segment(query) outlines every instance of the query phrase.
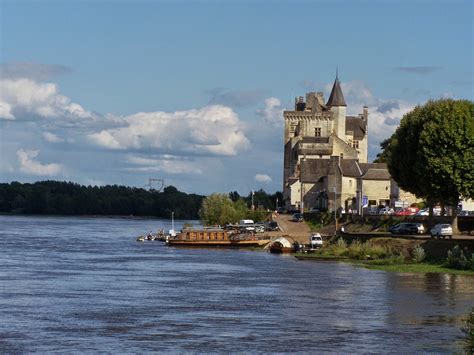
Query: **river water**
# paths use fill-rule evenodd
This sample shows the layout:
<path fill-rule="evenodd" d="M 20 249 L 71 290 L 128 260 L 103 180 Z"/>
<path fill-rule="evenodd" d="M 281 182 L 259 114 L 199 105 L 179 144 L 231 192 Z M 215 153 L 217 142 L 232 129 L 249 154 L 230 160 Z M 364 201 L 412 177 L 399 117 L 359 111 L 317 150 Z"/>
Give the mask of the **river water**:
<path fill-rule="evenodd" d="M 400 274 L 356 268 L 348 264 L 300 261 L 290 256 L 280 256 L 262 252 L 219 249 L 188 249 L 167 247 L 160 242 L 136 243 L 136 235 L 160 228 L 170 229 L 170 221 L 162 220 L 95 218 L 23 217 L 0 216 L 0 353 L 36 352 L 41 353 L 65 352 L 98 353 L 196 352 L 200 353 L 263 352 L 413 353 L 418 352 L 450 353 L 460 351 L 463 337 L 461 319 L 474 304 L 474 278 L 441 274 Z M 177 221 L 177 229 L 186 221 Z"/>

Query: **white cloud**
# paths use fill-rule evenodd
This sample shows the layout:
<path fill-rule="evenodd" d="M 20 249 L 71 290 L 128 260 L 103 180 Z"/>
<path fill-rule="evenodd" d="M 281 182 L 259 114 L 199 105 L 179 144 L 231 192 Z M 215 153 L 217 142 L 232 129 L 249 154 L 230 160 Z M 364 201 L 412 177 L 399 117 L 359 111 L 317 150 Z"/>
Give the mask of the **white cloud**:
<path fill-rule="evenodd" d="M 127 158 L 128 163 L 140 166 L 128 170 L 147 172 L 145 171 L 158 171 L 170 174 L 203 174 L 202 168 L 202 164 L 184 158 L 168 155 L 163 155 L 160 159 L 150 158 L 146 158 L 132 155 Z"/>
<path fill-rule="evenodd" d="M 238 116 L 231 108 L 219 105 L 214 105 L 196 109 L 169 113 L 165 112 L 144 112 L 125 117 L 123 121 L 124 127 L 108 129 L 89 135 L 89 139 L 96 144 L 105 148 L 114 149 L 149 150 L 175 154 L 195 154 L 232 156 L 248 148 L 250 144 L 243 131 L 243 126 Z"/>
<path fill-rule="evenodd" d="M 272 182 L 272 178 L 268 175 L 264 174 L 257 174 L 255 175 L 255 179 L 258 183 L 259 182 L 267 183 Z"/>
<path fill-rule="evenodd" d="M 54 163 L 47 164 L 43 164 L 39 162 L 34 160 L 39 154 L 39 150 L 25 150 L 21 149 L 16 152 L 17 154 L 20 165 L 20 170 L 25 173 L 33 175 L 50 176 L 54 176 L 60 174 L 62 170 L 62 165 Z"/>
<path fill-rule="evenodd" d="M 265 107 L 263 109 L 259 109 L 255 112 L 263 118 L 265 122 L 270 123 L 276 126 L 283 126 L 283 112 L 284 108 L 282 107 L 281 102 L 278 98 L 271 97 L 264 100 Z"/>
<path fill-rule="evenodd" d="M 373 158 L 380 149 L 380 142 L 391 136 L 398 126 L 400 121 L 404 114 L 412 110 L 416 105 L 397 99 L 385 99 L 377 98 L 369 87 L 362 81 L 341 82 L 343 94 L 347 105 L 347 111 L 348 115 L 356 115 L 362 112 L 362 106 L 368 106 L 369 116 L 368 120 L 369 134 L 369 156 Z M 326 85 L 325 89 L 329 93 L 332 88 L 333 82 Z"/>
<path fill-rule="evenodd" d="M 42 135 L 45 140 L 51 143 L 59 143 L 64 142 L 64 139 L 60 137 L 53 133 L 49 132 L 43 132 L 43 134 Z"/>
<path fill-rule="evenodd" d="M 0 80 L 0 119 L 20 119 L 24 116 L 28 117 L 32 115 L 38 116 L 42 118 L 64 118 L 72 120 L 91 118 L 92 114 L 86 110 L 80 105 L 71 101 L 71 99 L 59 93 L 58 85 L 51 83 L 39 83 L 29 79 L 22 78 L 20 79 L 4 79 Z"/>

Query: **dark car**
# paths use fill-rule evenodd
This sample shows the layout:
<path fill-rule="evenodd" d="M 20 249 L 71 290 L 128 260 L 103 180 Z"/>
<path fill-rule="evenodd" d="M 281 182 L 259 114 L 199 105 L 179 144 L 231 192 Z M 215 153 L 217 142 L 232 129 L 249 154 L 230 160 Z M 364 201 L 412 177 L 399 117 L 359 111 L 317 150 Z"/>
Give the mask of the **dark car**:
<path fill-rule="evenodd" d="M 265 229 L 268 231 L 279 231 L 279 227 L 277 222 L 275 221 L 272 221 L 265 223 Z"/>
<path fill-rule="evenodd" d="M 292 221 L 295 222 L 301 222 L 305 219 L 303 219 L 303 214 L 299 213 L 294 213 L 292 217 Z"/>
<path fill-rule="evenodd" d="M 421 234 L 424 232 L 424 228 L 422 224 L 420 223 L 412 223 L 404 222 L 393 226 L 389 228 L 389 231 L 393 234 Z"/>
<path fill-rule="evenodd" d="M 285 214 L 287 212 L 285 207 L 278 207 L 277 209 L 277 213 L 281 214 Z"/>

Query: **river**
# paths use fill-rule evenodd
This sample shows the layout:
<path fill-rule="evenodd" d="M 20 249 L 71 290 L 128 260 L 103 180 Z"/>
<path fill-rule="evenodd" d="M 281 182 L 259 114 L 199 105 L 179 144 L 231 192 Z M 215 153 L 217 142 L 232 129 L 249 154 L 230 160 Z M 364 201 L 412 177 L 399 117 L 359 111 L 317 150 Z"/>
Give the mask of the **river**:
<path fill-rule="evenodd" d="M 322 352 L 355 353 L 403 353 L 426 352 L 451 353 L 461 350 L 461 319 L 474 304 L 474 277 L 442 274 L 398 274 L 353 267 L 349 264 L 299 261 L 292 257 L 252 251 L 219 249 L 194 249 L 167 247 L 161 242 L 136 243 L 135 238 L 140 234 L 161 228 L 170 229 L 170 221 L 145 219 L 0 216 L 0 353 L 49 352 L 109 353 L 194 352 L 200 353 L 259 352 L 307 353 Z M 176 221 L 176 229 L 180 228 L 185 221 Z"/>

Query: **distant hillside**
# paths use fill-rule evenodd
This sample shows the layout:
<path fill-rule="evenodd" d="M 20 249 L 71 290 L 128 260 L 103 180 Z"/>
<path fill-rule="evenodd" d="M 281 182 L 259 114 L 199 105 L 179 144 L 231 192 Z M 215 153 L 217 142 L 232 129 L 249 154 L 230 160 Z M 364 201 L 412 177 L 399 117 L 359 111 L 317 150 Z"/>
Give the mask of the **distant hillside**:
<path fill-rule="evenodd" d="M 95 186 L 84 186 L 70 182 L 48 181 L 42 181 L 31 184 L 27 183 L 23 184 L 16 182 L 0 184 L 0 213 L 56 215 L 97 215 L 150 216 L 170 218 L 172 210 L 176 219 L 197 219 L 199 210 L 204 196 L 193 194 L 188 194 L 179 191 L 173 186 L 166 187 L 163 192 L 151 191 L 140 188 L 121 186 L 116 185 L 99 187 Z"/>

